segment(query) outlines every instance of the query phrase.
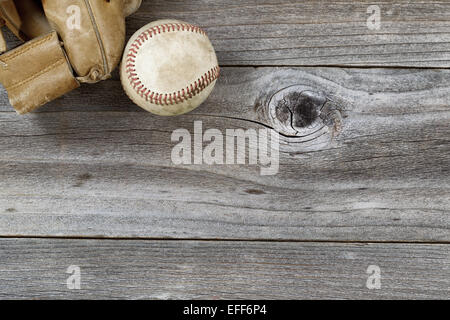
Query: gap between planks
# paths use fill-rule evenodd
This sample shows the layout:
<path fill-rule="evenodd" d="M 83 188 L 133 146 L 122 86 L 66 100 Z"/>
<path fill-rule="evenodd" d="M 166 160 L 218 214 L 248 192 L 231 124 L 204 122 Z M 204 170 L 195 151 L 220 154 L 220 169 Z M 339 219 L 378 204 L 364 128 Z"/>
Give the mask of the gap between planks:
<path fill-rule="evenodd" d="M 185 241 L 208 242 L 252 242 L 259 243 L 263 242 L 296 243 L 307 243 L 330 244 L 399 244 L 438 245 L 449 245 L 450 241 L 394 241 L 390 240 L 384 241 L 380 240 L 376 241 L 350 240 L 320 240 L 272 239 L 248 239 L 242 238 L 238 239 L 216 238 L 179 238 L 135 237 L 93 237 L 85 236 L 87 237 L 79 236 L 26 236 L 16 235 L 4 236 L 0 235 L 0 239 L 32 239 L 55 240 L 105 240 L 112 241 L 110 240 L 123 241 L 159 241 L 163 242 L 168 241 L 176 242 Z"/>

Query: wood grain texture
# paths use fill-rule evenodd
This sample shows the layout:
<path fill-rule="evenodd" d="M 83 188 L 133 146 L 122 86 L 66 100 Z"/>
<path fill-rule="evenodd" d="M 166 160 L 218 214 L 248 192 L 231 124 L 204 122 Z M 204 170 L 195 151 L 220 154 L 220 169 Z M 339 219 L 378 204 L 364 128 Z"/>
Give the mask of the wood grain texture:
<path fill-rule="evenodd" d="M 183 20 L 200 25 L 207 31 L 218 52 L 220 65 L 272 65 L 296 65 L 391 66 L 450 67 L 450 3 L 443 1 L 382 1 L 360 0 L 356 1 L 340 0 L 325 1 L 319 0 L 300 1 L 284 0 L 229 0 L 225 1 L 205 0 L 181 1 L 155 0 L 145 0 L 140 11 L 128 20 L 129 35 L 151 21 L 168 17 Z M 375 4 L 381 8 L 381 26 L 379 30 L 370 30 L 367 25 L 367 20 L 372 15 L 367 13 L 368 7 Z"/>
<path fill-rule="evenodd" d="M 144 0 L 141 10 L 126 21 L 129 35 L 150 21 L 163 18 L 181 19 L 204 27 L 217 50 L 223 74 L 212 96 L 202 107 L 183 117 L 163 118 L 150 115 L 132 104 L 123 92 L 116 72 L 112 80 L 85 86 L 25 117 L 15 115 L 4 90 L 0 89 L 0 238 L 0 257 L 0 299 L 63 299 L 67 298 L 196 299 L 306 299 L 449 298 L 450 186 L 450 70 L 439 69 L 336 68 L 341 67 L 398 67 L 449 68 L 450 64 L 450 3 L 445 1 L 373 1 L 211 0 Z M 170 156 L 173 145 L 170 134 L 179 127 L 193 131 L 194 121 L 203 121 L 203 129 L 272 128 L 281 132 L 280 169 L 276 176 L 261 176 L 259 166 L 239 165 L 173 165 Z M 66 290 L 67 266 L 78 265 L 82 268 L 82 291 Z M 382 290 L 367 290 L 367 266 L 378 265 L 382 271 Z M 381 29 L 374 31 L 367 28 L 367 8 L 374 3 L 381 7 Z M 132 238 L 133 240 L 26 239 L 26 237 Z M 20 44 L 9 32 L 5 34 L 10 48 Z M 307 110 L 320 110 L 320 115 L 308 122 Z M 327 241 L 362 242 L 358 243 L 335 243 Z M 186 239 L 207 239 L 215 241 L 194 241 Z M 167 240 L 146 240 L 142 238 L 159 238 Z"/>
<path fill-rule="evenodd" d="M 0 239 L 0 246 L 0 299 L 36 298 L 41 299 L 120 299 L 336 299 L 448 299 L 450 287 L 450 254 L 447 246 L 441 245 L 385 244 L 339 244 L 255 242 L 162 241 L 54 240 L 36 239 Z M 81 267 L 81 291 L 68 290 L 66 284 L 66 270 L 71 264 Z M 368 290 L 366 284 L 369 276 L 366 272 L 370 265 L 378 265 L 381 270 L 381 290 Z"/>
<path fill-rule="evenodd" d="M 3 97 L 0 124 L 0 234 L 9 235 L 192 238 L 397 241 L 449 241 L 450 194 L 449 190 L 450 72 L 446 70 L 409 70 L 314 68 L 224 68 L 222 79 L 208 102 L 191 114 L 174 118 L 157 117 L 140 110 L 124 97 L 118 78 L 93 86 L 87 86 L 28 116 L 20 117 L 8 110 Z M 332 130 L 326 127 L 323 136 L 281 137 L 279 174 L 274 176 L 261 176 L 258 165 L 173 165 L 171 159 L 171 135 L 174 129 L 185 128 L 193 132 L 193 121 L 202 120 L 204 129 L 216 128 L 224 132 L 228 128 L 263 128 L 271 124 L 263 114 L 271 94 L 294 84 L 307 85 L 336 101 L 342 110 L 342 129 L 337 136 L 331 135 Z"/>
<path fill-rule="evenodd" d="M 172 0 L 144 0 L 141 9 L 135 14 L 127 19 L 127 32 L 129 36 L 151 21 L 168 18 L 183 20 L 200 26 L 206 30 L 218 53 L 221 66 L 337 66 L 420 67 L 446 68 L 450 67 L 450 2 L 431 0 L 425 1 L 400 1 L 380 0 L 375 3 L 370 0 L 360 0 L 356 1 L 340 0 L 325 1 L 321 0 L 296 1 L 288 0 L 228 0 L 224 1 L 206 0 L 176 1 Z M 367 13 L 369 6 L 377 4 L 381 10 L 381 22 L 379 30 L 370 30 L 367 25 L 367 21 L 371 14 Z M 11 48 L 19 43 L 8 33 L 7 38 Z"/>

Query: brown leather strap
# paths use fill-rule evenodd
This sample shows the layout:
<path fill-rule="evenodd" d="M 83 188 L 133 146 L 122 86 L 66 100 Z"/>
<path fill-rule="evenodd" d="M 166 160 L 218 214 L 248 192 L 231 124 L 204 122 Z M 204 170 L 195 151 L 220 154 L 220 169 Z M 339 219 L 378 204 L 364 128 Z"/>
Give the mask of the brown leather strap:
<path fill-rule="evenodd" d="M 0 81 L 4 86 L 8 93 L 10 102 L 19 114 L 24 114 L 33 110 L 48 102 L 53 100 L 80 86 L 79 82 L 75 78 L 60 43 L 56 32 L 52 32 L 32 40 L 19 47 L 0 56 Z"/>
<path fill-rule="evenodd" d="M 0 17 L 0 54 L 6 51 L 7 50 L 6 43 L 5 38 L 4 40 L 3 34 L 1 28 L 5 25 L 5 21 Z"/>

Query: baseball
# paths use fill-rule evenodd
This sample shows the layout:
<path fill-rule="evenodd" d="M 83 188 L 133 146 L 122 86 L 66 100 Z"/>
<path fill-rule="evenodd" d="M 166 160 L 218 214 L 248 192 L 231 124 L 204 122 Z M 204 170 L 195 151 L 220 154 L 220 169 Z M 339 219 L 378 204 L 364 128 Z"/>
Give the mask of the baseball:
<path fill-rule="evenodd" d="M 205 101 L 212 91 L 219 76 L 220 69 L 215 51 L 205 32 L 201 29 L 188 23 L 175 20 L 161 20 L 150 23 L 139 30 L 132 36 L 127 45 L 121 66 L 121 81 L 125 91 L 134 103 L 148 111 L 163 116 L 170 116 L 183 114 L 193 110 Z"/>

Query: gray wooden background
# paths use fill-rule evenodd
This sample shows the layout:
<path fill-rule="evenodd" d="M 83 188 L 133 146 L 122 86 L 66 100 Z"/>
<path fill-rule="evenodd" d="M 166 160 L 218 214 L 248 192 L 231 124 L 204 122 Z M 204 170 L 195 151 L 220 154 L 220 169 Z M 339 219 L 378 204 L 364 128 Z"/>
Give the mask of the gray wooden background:
<path fill-rule="evenodd" d="M 161 18 L 181 19 L 204 27 L 217 50 L 223 74 L 208 102 L 189 114 L 171 119 L 151 115 L 134 106 L 123 93 L 117 73 L 111 80 L 95 85 L 86 85 L 34 113 L 21 117 L 10 108 L 5 90 L 0 89 L 0 299 L 22 298 L 241 299 L 304 299 L 449 298 L 450 279 L 450 1 L 396 1 L 188 0 L 144 0 L 141 10 L 127 20 L 130 35 L 146 23 Z M 180 127 L 193 131 L 193 122 L 202 120 L 204 129 L 269 128 L 280 132 L 280 170 L 276 176 L 261 176 L 256 165 L 174 165 L 171 160 L 171 133 Z M 66 285 L 67 267 L 74 265 L 81 268 L 81 290 L 69 290 Z M 367 268 L 373 264 L 381 269 L 381 289 L 367 289 Z M 369 30 L 367 8 L 375 3 L 381 10 L 381 29 Z M 309 127 L 301 122 L 315 110 L 322 112 Z M 272 97 L 277 91 L 286 102 L 285 106 L 276 103 Z M 9 44 L 18 44 L 9 36 Z"/>

